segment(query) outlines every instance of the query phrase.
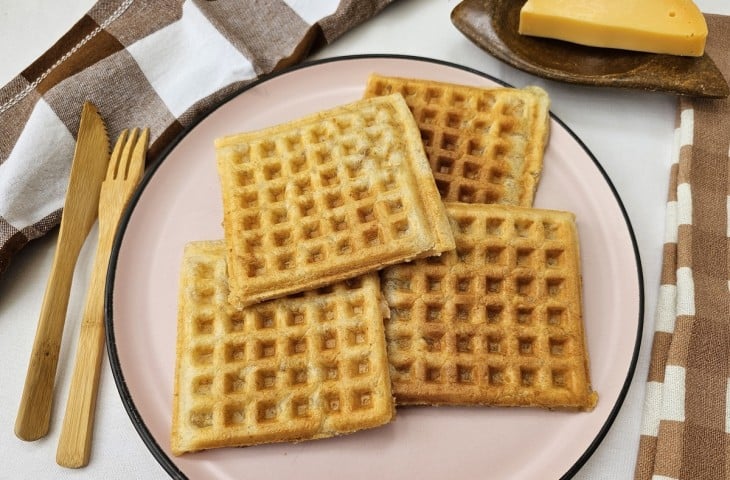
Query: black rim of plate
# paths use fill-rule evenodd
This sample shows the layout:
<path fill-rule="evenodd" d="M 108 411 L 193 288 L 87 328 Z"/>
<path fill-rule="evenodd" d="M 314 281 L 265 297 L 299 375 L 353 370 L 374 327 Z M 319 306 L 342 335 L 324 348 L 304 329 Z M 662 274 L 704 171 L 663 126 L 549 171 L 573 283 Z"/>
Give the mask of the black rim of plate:
<path fill-rule="evenodd" d="M 112 373 L 123 404 L 136 430 L 153 456 L 167 473 L 174 479 L 184 479 L 188 478 L 162 449 L 145 424 L 133 400 L 125 380 L 117 350 L 113 318 L 113 296 L 117 262 L 122 241 L 131 216 L 143 192 L 159 167 L 181 140 L 203 120 L 229 101 L 262 83 L 274 78 L 314 66 L 327 63 L 368 59 L 390 59 L 416 61 L 436 64 L 462 70 L 482 77 L 508 87 L 512 86 L 505 82 L 481 71 L 447 61 L 411 55 L 376 54 L 341 56 L 305 62 L 261 78 L 249 84 L 227 97 L 183 131 L 167 146 L 151 164 L 130 201 L 121 219 L 114 242 L 106 282 L 105 303 L 104 307 L 108 353 Z M 621 211 L 631 240 L 636 262 L 639 299 L 639 315 L 634 349 L 629 369 L 616 402 L 597 435 L 585 451 L 561 478 L 563 480 L 573 477 L 595 451 L 606 435 L 615 420 L 624 401 L 636 368 L 643 330 L 644 302 L 643 274 L 637 242 L 629 217 L 615 187 L 602 166 L 588 148 L 564 122 L 550 112 L 551 119 L 557 122 L 580 146 L 587 154 L 608 185 Z"/>

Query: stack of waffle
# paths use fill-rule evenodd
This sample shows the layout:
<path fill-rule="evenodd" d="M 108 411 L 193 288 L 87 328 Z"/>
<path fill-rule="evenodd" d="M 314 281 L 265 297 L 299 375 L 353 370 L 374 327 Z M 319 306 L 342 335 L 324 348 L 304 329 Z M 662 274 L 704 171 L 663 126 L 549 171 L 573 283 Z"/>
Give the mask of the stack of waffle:
<path fill-rule="evenodd" d="M 548 97 L 540 88 L 481 88 L 371 75 L 362 100 L 266 129 L 216 139 L 215 146 L 223 200 L 224 240 L 192 242 L 185 249 L 181 271 L 172 442 L 175 455 L 209 448 L 322 438 L 387 424 L 394 418 L 396 404 L 521 406 L 591 411 L 598 397 L 591 389 L 582 318 L 580 263 L 574 214 L 532 208 L 548 134 Z"/>

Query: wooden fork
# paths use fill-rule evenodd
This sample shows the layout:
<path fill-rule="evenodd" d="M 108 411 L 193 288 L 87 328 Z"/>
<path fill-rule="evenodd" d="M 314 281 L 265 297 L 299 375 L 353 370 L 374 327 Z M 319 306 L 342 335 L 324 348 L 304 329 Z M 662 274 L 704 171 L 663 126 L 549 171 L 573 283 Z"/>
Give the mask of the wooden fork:
<path fill-rule="evenodd" d="M 57 450 L 56 460 L 59 465 L 71 468 L 78 468 L 88 465 L 102 354 L 104 350 L 104 297 L 107 272 L 113 242 L 121 214 L 141 178 L 144 168 L 149 131 L 145 128 L 140 135 L 137 128 L 130 132 L 124 130 L 119 136 L 111 156 L 106 178 L 102 184 L 99 203 L 99 239 L 81 325 L 74 370 L 61 433 Z"/>

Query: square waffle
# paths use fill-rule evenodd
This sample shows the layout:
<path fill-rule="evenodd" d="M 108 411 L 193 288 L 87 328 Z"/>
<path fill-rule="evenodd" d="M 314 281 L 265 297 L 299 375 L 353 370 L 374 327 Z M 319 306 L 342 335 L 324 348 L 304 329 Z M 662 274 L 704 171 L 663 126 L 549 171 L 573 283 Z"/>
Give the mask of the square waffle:
<path fill-rule="evenodd" d="M 387 268 L 381 274 L 384 293 L 390 309 L 390 317 L 385 324 L 394 393 L 398 404 L 447 404 L 543 407 L 553 409 L 592 410 L 598 398 L 591 388 L 582 314 L 578 240 L 573 213 L 511 206 L 449 203 L 447 207 L 456 241 L 456 250 L 443 255 Z"/>
<path fill-rule="evenodd" d="M 171 444 L 174 455 L 210 448 L 321 438 L 383 425 L 392 419 L 394 412 L 382 319 L 385 308 L 380 292 L 378 275 L 372 273 L 317 290 L 252 306 L 242 310 L 235 309 L 226 302 L 228 292 L 224 242 L 220 241 L 190 242 L 185 249 L 180 282 L 177 351 Z"/>
<path fill-rule="evenodd" d="M 542 169 L 543 156 L 549 134 L 549 99 L 547 93 L 539 87 L 513 88 L 480 88 L 433 81 L 382 76 L 374 74 L 369 77 L 364 97 L 368 98 L 395 93 L 402 94 L 413 113 L 421 132 L 423 143 L 439 189 L 444 201 L 471 203 L 495 203 L 531 207 Z"/>
<path fill-rule="evenodd" d="M 219 174 L 222 186 L 224 211 L 224 228 L 230 274 L 231 303 L 241 306 L 317 287 L 417 257 L 441 253 L 454 247 L 452 233 L 412 115 L 400 94 L 351 103 L 260 131 L 224 137 L 215 141 Z"/>

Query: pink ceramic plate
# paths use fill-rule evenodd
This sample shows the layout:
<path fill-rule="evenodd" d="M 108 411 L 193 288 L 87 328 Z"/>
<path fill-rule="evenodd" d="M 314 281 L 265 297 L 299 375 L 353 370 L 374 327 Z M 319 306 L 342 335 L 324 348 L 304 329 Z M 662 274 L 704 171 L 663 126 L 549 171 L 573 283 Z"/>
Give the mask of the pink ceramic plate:
<path fill-rule="evenodd" d="M 108 339 L 113 370 L 124 403 L 136 428 L 162 466 L 174 477 L 195 479 L 272 478 L 362 479 L 385 478 L 555 478 L 571 476 L 593 452 L 618 412 L 633 371 L 641 333 L 643 295 L 640 265 L 631 228 L 621 204 L 604 171 L 578 139 L 557 118 L 552 118 L 552 132 L 536 201 L 538 207 L 572 210 L 578 217 L 583 263 L 585 316 L 594 387 L 601 396 L 597 408 L 591 413 L 552 412 L 534 409 L 419 407 L 399 409 L 396 421 L 384 427 L 333 439 L 211 451 L 172 457 L 169 448 L 175 354 L 177 278 L 183 245 L 190 240 L 222 238 L 222 205 L 212 143 L 215 136 L 256 129 L 360 98 L 368 74 L 372 72 L 489 86 L 499 82 L 483 74 L 450 64 L 412 57 L 368 56 L 343 58 L 311 64 L 282 73 L 250 87 L 218 108 L 184 135 L 146 177 L 117 239 L 107 294 Z"/>

